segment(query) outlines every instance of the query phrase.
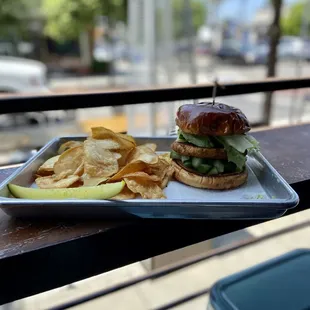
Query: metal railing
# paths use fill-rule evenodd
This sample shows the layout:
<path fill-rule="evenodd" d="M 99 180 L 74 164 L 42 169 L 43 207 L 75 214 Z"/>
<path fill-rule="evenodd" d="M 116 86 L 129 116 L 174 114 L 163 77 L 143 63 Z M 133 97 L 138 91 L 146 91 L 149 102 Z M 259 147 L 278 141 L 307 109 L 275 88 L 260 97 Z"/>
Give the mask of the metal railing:
<path fill-rule="evenodd" d="M 92 92 L 69 94 L 29 95 L 19 95 L 0 97 L 0 114 L 19 113 L 38 111 L 65 110 L 71 110 L 83 108 L 89 108 L 111 106 L 119 106 L 146 103 L 166 102 L 170 101 L 199 99 L 212 97 L 212 93 L 214 85 L 210 82 L 209 84 L 193 85 L 181 87 L 151 88 L 153 89 L 135 89 L 120 91 L 96 92 Z M 310 77 L 304 77 L 295 79 L 271 78 L 240 83 L 224 83 L 217 89 L 217 96 L 227 96 L 277 91 L 291 89 L 310 88 Z"/>

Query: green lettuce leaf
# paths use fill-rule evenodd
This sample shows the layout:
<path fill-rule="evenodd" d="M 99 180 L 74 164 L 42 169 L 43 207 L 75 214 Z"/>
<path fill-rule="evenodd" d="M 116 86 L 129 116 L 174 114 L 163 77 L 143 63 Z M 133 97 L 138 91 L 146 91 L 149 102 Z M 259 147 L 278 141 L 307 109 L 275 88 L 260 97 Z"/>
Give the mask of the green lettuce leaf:
<path fill-rule="evenodd" d="M 230 140 L 226 141 L 225 137 L 222 137 L 218 136 L 213 138 L 217 139 L 222 145 L 223 145 L 227 153 L 228 160 L 229 162 L 233 162 L 237 167 L 239 171 L 243 170 L 244 167 L 246 163 L 246 156 L 245 154 L 240 152 L 231 145 L 229 144 Z"/>
<path fill-rule="evenodd" d="M 253 148 L 252 148 L 247 151 L 258 151 L 260 150 L 260 146 L 258 141 L 252 136 L 250 135 L 246 135 L 246 139 L 253 145 Z"/>
<path fill-rule="evenodd" d="M 237 135 L 233 136 L 221 136 L 215 137 L 224 147 L 227 153 L 228 161 L 235 163 L 237 167 L 241 170 L 244 168 L 246 161 L 246 152 L 256 151 L 259 150 L 259 144 L 257 140 L 253 137 L 248 135 Z"/>
<path fill-rule="evenodd" d="M 253 137 L 249 135 L 243 134 L 245 135 L 221 136 L 212 136 L 213 141 L 208 137 L 197 136 L 185 133 L 180 130 L 178 132 L 178 142 L 184 142 L 184 140 L 199 147 L 203 147 L 208 148 L 216 147 L 215 144 L 219 144 L 225 148 L 228 157 L 228 161 L 233 163 L 237 166 L 238 172 L 244 169 L 246 162 L 246 154 L 255 151 L 259 151 L 259 144 L 257 140 Z"/>
<path fill-rule="evenodd" d="M 181 142 L 180 140 L 183 139 L 192 144 L 199 147 L 210 148 L 214 147 L 214 145 L 210 139 L 206 136 L 199 136 L 186 133 L 183 132 L 179 130 L 178 133 L 178 141 Z"/>
<path fill-rule="evenodd" d="M 178 132 L 177 142 L 188 142 L 186 140 L 183 136 L 181 131 L 179 129 Z"/>
<path fill-rule="evenodd" d="M 257 141 L 254 137 L 247 135 L 234 135 L 232 136 L 225 136 L 219 137 L 221 141 L 222 141 L 229 145 L 241 153 L 245 153 L 247 151 L 259 150 L 259 145 Z"/>
<path fill-rule="evenodd" d="M 232 147 L 230 146 L 226 147 L 228 148 L 225 147 L 225 149 L 227 153 L 228 160 L 229 162 L 233 162 L 237 167 L 240 170 L 238 171 L 242 171 L 245 166 L 246 162 L 246 155 L 241 153 Z"/>

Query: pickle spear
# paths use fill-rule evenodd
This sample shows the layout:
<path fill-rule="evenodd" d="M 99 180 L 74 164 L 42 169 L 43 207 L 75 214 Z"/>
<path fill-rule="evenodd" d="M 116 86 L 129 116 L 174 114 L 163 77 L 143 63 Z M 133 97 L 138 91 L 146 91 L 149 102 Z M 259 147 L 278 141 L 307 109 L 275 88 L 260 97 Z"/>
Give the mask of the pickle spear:
<path fill-rule="evenodd" d="M 77 199 L 87 199 L 100 200 L 112 198 L 121 192 L 125 186 L 125 182 L 121 180 L 121 182 L 105 184 L 97 186 L 87 187 L 66 188 L 48 189 L 44 189 L 23 187 L 16 185 L 12 184 L 8 184 L 8 187 L 13 196 L 17 198 L 39 200 L 54 200 Z"/>

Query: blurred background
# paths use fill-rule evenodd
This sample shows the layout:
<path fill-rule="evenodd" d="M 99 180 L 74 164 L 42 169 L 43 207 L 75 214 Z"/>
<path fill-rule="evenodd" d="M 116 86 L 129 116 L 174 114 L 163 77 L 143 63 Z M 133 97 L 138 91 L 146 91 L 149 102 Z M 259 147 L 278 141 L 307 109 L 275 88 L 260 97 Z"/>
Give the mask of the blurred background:
<path fill-rule="evenodd" d="M 216 77 L 220 83 L 259 80 L 272 76 L 291 78 L 310 75 L 310 0 L 94 0 L 0 0 L 0 96 L 27 94 L 33 95 L 118 90 L 155 86 L 160 87 L 206 83 L 213 82 Z M 181 102 L 160 103 L 155 106 L 147 103 L 131 106 L 105 107 L 88 109 L 86 100 L 85 108 L 73 111 L 55 111 L 8 115 L 0 115 L 0 166 L 24 162 L 54 136 L 88 133 L 92 126 L 104 126 L 119 132 L 128 132 L 134 135 L 168 135 L 174 128 L 174 113 Z M 151 309 L 167 301 L 167 297 L 179 297 L 187 291 L 200 289 L 220 277 L 281 253 L 300 242 L 300 246 L 308 246 L 308 238 L 300 238 L 304 232 L 294 238 L 289 237 L 281 242 L 271 241 L 266 251 L 266 245 L 237 254 L 215 259 L 211 264 L 204 262 L 189 270 L 142 284 L 126 291 L 122 296 L 113 293 L 106 301 L 90 305 L 87 309 L 110 309 L 112 304 L 115 309 Z M 185 248 L 94 277 L 54 291 L 3 307 L 3 309 L 47 309 L 57 301 L 65 301 L 146 273 L 182 259 L 260 235 L 277 227 L 273 221 L 261 228 L 254 227 Z M 304 89 L 217 98 L 221 102 L 240 108 L 248 117 L 253 126 L 281 126 L 310 120 L 310 90 Z M 191 304 L 182 309 L 205 309 L 207 297 L 203 296 L 196 305 Z M 279 225 L 284 227 L 292 221 L 292 217 L 282 219 Z M 299 213 L 293 221 L 298 221 L 306 215 Z"/>
<path fill-rule="evenodd" d="M 285 78 L 302 76 L 310 73 L 310 27 L 309 21 L 310 1 L 292 0 L 80 0 L 0 0 L 0 87 L 1 97 L 13 94 L 72 93 L 92 91 L 119 90 L 154 86 L 185 85 L 212 82 L 216 77 L 220 83 L 263 79 L 267 76 L 276 76 Z M 0 115 L 0 165 L 22 162 L 54 136 L 68 134 L 87 133 L 93 125 L 102 125 L 117 131 L 127 131 L 132 134 L 166 135 L 173 129 L 175 109 L 183 102 L 159 103 L 155 108 L 148 104 L 132 106 L 109 107 L 71 111 L 56 111 L 8 115 Z M 310 99 L 307 89 L 276 92 L 272 94 L 256 94 L 218 98 L 222 102 L 241 108 L 253 125 L 271 125 L 275 126 L 310 120 L 310 112 L 306 104 Z M 10 139 L 3 138 L 9 135 Z"/>

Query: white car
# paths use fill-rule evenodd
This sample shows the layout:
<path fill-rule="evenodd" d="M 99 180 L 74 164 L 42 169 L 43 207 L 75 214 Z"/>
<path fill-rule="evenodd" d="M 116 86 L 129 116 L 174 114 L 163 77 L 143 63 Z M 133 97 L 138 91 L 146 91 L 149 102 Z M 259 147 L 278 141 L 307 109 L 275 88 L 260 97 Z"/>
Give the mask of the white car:
<path fill-rule="evenodd" d="M 22 58 L 7 56 L 0 56 L 0 93 L 36 93 L 49 92 L 47 85 L 47 67 L 41 62 Z"/>
<path fill-rule="evenodd" d="M 8 56 L 0 56 L 0 95 L 19 93 L 19 94 L 26 93 L 30 95 L 37 95 L 51 93 L 47 84 L 47 67 L 43 62 L 23 58 Z M 20 113 L 13 115 L 0 115 L 0 127 L 5 126 L 32 124 L 42 124 L 48 122 L 52 122 L 68 118 L 68 113 L 60 110 L 61 111 L 37 112 L 25 113 Z"/>

